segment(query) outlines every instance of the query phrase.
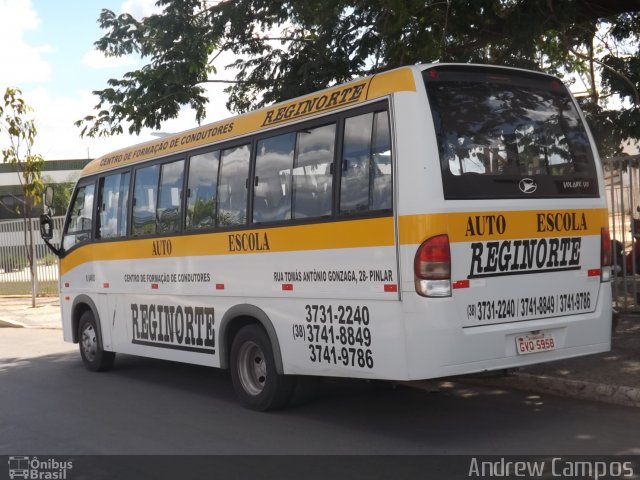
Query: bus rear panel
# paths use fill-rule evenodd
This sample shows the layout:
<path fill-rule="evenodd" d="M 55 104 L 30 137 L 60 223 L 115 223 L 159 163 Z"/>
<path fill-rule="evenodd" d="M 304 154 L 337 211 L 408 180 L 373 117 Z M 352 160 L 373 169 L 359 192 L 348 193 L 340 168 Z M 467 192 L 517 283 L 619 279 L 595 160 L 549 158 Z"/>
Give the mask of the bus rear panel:
<path fill-rule="evenodd" d="M 409 378 L 420 378 L 504 368 L 605 351 L 610 349 L 611 294 L 609 280 L 607 212 L 598 158 L 580 112 L 566 88 L 554 77 L 511 69 L 456 65 L 427 68 L 421 73 L 430 111 L 424 113 L 425 132 L 412 148 L 421 152 L 422 164 L 410 174 L 421 178 L 423 195 L 413 195 L 404 202 L 401 188 L 399 224 L 404 274 L 413 273 L 413 285 L 405 274 L 403 286 L 406 317 Z M 397 125 L 398 144 L 403 144 L 404 130 L 412 126 Z M 402 186 L 404 161 L 400 151 L 399 175 Z M 400 111 L 404 101 L 399 97 L 395 105 Z"/>

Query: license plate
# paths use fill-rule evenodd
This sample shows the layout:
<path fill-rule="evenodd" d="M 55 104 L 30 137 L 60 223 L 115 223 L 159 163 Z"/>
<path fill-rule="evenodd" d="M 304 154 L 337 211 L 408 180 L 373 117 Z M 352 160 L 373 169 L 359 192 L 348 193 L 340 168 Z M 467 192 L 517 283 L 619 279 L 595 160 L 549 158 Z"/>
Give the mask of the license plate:
<path fill-rule="evenodd" d="M 516 339 L 516 343 L 517 353 L 521 355 L 535 353 L 545 351 L 555 350 L 556 344 L 554 336 L 550 333 L 539 333 L 537 334 L 532 334 L 517 336 Z"/>

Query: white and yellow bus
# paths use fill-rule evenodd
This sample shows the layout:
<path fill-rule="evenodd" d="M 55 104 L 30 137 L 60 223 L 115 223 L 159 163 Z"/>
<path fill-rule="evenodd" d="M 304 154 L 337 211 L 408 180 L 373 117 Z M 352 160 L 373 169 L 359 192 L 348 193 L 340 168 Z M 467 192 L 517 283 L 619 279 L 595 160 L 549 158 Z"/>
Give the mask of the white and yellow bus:
<path fill-rule="evenodd" d="M 565 86 L 555 77 L 523 70 L 476 65 L 436 64 L 396 69 L 175 135 L 114 152 L 88 163 L 75 187 L 60 246 L 60 288 L 64 340 L 79 343 L 82 360 L 91 371 L 110 368 L 116 352 L 229 369 L 235 390 L 244 405 L 262 410 L 284 406 L 307 375 L 398 380 L 425 379 L 514 367 L 606 351 L 610 348 L 611 311 L 608 220 L 600 160 L 580 110 Z M 50 238 L 50 225 L 44 216 L 44 236 Z"/>

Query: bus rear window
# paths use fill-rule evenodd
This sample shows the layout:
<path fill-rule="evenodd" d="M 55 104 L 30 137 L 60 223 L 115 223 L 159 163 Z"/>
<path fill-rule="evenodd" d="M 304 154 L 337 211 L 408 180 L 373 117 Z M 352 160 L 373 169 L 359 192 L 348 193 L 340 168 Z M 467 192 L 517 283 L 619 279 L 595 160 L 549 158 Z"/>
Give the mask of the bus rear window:
<path fill-rule="evenodd" d="M 436 131 L 445 198 L 450 199 L 548 197 L 598 197 L 598 187 L 594 161 L 588 137 L 579 115 L 565 87 L 553 77 L 485 67 L 440 67 L 424 71 L 423 75 Z"/>

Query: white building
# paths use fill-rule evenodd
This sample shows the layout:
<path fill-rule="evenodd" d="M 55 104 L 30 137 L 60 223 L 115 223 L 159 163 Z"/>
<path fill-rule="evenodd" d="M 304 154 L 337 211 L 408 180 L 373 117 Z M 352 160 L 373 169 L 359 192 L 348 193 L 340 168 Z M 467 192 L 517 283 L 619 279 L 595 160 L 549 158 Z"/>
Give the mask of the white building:
<path fill-rule="evenodd" d="M 22 204 L 23 196 L 20 184 L 19 175 L 13 165 L 0 163 L 0 220 L 22 218 L 17 212 L 17 208 Z M 44 167 L 42 171 L 42 176 L 45 183 L 62 183 L 75 182 L 78 177 L 81 170 L 92 159 L 72 159 L 66 160 L 45 161 Z M 39 208 L 34 212 L 34 216 L 39 215 L 41 209 Z"/>

